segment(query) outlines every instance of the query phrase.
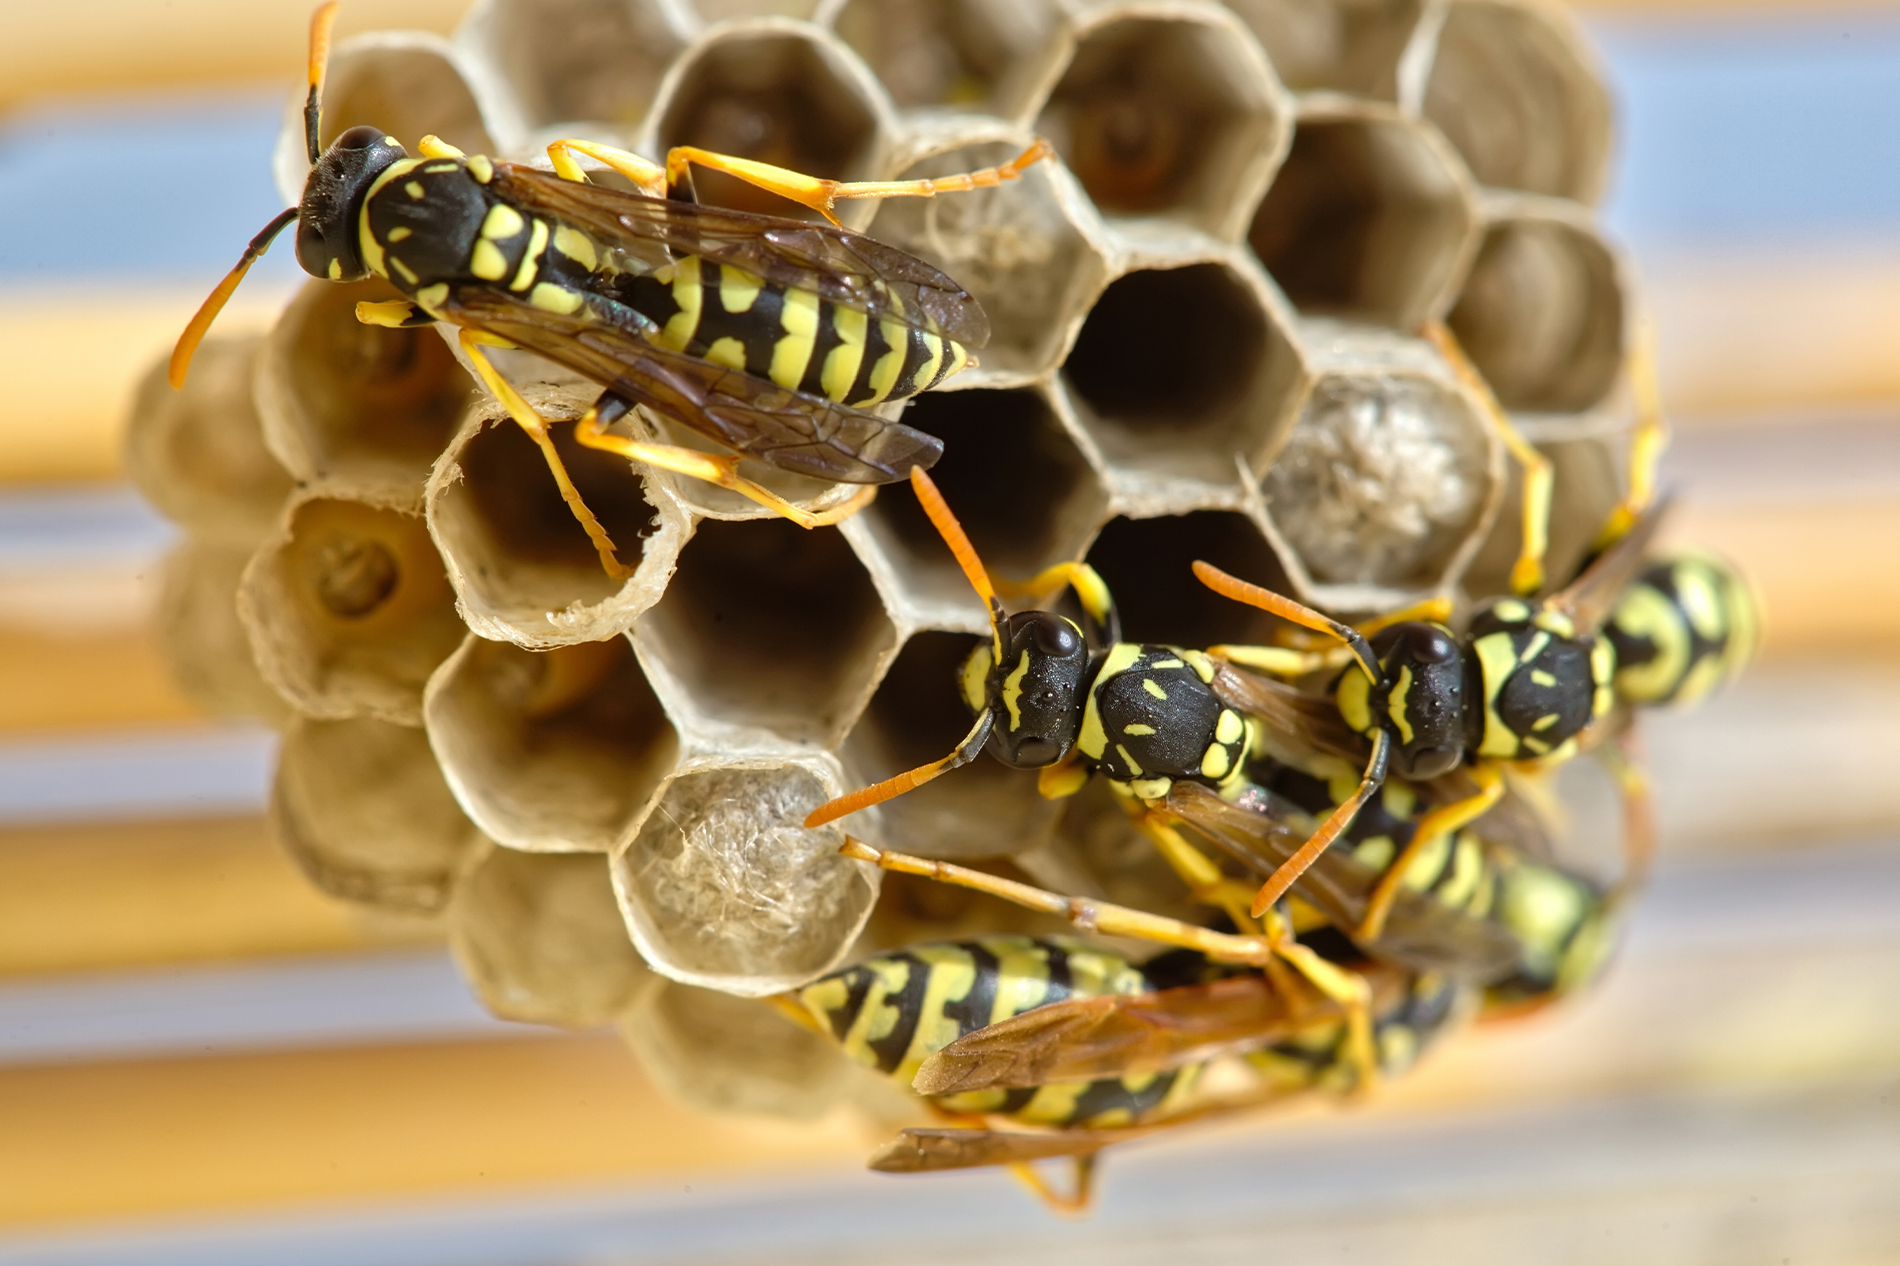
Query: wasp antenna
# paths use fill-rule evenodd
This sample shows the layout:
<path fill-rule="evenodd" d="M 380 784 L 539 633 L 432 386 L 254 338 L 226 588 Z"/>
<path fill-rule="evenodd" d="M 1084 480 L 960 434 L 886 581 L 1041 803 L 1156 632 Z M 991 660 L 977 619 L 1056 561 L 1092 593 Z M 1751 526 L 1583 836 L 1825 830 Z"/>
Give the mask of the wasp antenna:
<path fill-rule="evenodd" d="M 174 390 L 182 387 L 195 351 L 208 329 L 257 258 L 264 254 L 273 239 L 298 216 L 298 208 L 292 207 L 281 213 L 247 245 L 239 261 L 206 299 L 183 331 L 173 351 L 168 368 L 168 379 Z"/>
<path fill-rule="evenodd" d="M 332 32 L 340 0 L 328 0 L 313 13 L 310 30 L 308 65 L 308 93 L 304 110 L 304 123 L 309 161 L 314 165 L 322 155 L 319 140 L 321 91 L 329 57 Z"/>
<path fill-rule="evenodd" d="M 827 802 L 813 811 L 804 822 L 806 829 L 815 829 L 859 810 L 890 800 L 973 760 L 987 740 L 994 721 L 994 713 L 986 709 L 977 718 L 971 730 L 952 752 L 945 757 Z"/>
<path fill-rule="evenodd" d="M 969 539 L 933 481 L 921 467 L 913 467 L 910 472 L 911 483 L 923 508 L 989 612 L 992 630 L 994 663 L 1002 663 L 1005 648 L 1003 632 L 1004 610 L 986 570 Z"/>
<path fill-rule="evenodd" d="M 1268 612 L 1315 631 L 1331 635 L 1350 648 L 1374 683 L 1384 679 L 1383 671 L 1365 639 L 1358 631 L 1284 596 L 1232 576 L 1204 561 L 1197 560 L 1191 565 L 1195 575 L 1206 586 L 1227 598 Z"/>

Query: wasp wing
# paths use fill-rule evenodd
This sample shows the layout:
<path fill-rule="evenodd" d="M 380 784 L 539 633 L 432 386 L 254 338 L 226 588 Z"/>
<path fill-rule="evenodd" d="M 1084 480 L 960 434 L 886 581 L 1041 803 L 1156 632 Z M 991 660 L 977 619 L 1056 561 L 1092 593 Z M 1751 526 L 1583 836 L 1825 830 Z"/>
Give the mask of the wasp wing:
<path fill-rule="evenodd" d="M 969 348 L 982 348 L 991 336 L 988 320 L 977 300 L 949 276 L 918 258 L 865 236 L 832 226 L 660 198 L 565 180 L 551 173 L 515 164 L 497 163 L 490 187 L 499 197 L 526 211 L 541 213 L 585 231 L 597 242 L 656 264 L 655 244 L 676 255 L 693 255 L 737 268 L 786 286 L 813 291 L 834 304 L 949 338 Z"/>
<path fill-rule="evenodd" d="M 1502 978 L 1516 968 L 1522 952 L 1516 937 L 1494 922 L 1466 915 L 1410 890 L 1400 889 L 1380 939 L 1359 947 L 1377 959 L 1416 971 L 1442 971 L 1456 979 L 1480 983 Z M 1202 785 L 1178 779 L 1171 788 L 1165 806 L 1243 863 L 1265 876 L 1291 857 L 1304 837 L 1257 806 L 1229 802 Z M 1371 894 L 1380 877 L 1379 871 L 1328 850 L 1297 880 L 1293 890 L 1344 932 L 1362 923 Z"/>
<path fill-rule="evenodd" d="M 1599 629 L 1648 560 L 1649 551 L 1662 524 L 1675 503 L 1672 495 L 1651 504 L 1626 532 L 1594 558 L 1575 580 L 1548 599 L 1551 604 L 1567 614 L 1582 634 Z"/>
<path fill-rule="evenodd" d="M 737 451 L 784 470 L 825 480 L 858 484 L 880 484 L 903 481 L 912 467 L 933 465 L 942 452 L 942 441 L 895 421 L 817 397 L 784 389 L 762 378 L 654 346 L 634 330 L 597 318 L 585 307 L 571 314 L 550 313 L 500 289 L 466 284 L 456 288 L 440 307 L 447 319 L 494 333 L 579 373 L 626 398 Z"/>
<path fill-rule="evenodd" d="M 1289 766 L 1306 767 L 1315 756 L 1336 756 L 1349 761 L 1356 770 L 1364 765 L 1370 750 L 1366 739 L 1348 726 L 1331 697 L 1312 694 L 1289 684 L 1219 660 L 1211 686 L 1227 705 L 1264 722 L 1270 754 Z"/>
<path fill-rule="evenodd" d="M 918 1173 L 1011 1164 L 1062 1157 L 1089 1155 L 1107 1146 L 1151 1131 L 1136 1129 L 1110 1130 L 1073 1129 L 1047 1133 L 1022 1133 L 983 1129 L 951 1128 L 909 1128 L 877 1152 L 866 1163 L 871 1170 L 888 1173 Z"/>

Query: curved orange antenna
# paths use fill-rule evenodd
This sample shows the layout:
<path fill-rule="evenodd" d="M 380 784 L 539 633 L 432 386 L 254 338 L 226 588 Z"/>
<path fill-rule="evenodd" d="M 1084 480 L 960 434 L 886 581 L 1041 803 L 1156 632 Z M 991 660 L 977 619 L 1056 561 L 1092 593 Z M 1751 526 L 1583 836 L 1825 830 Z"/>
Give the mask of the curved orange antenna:
<path fill-rule="evenodd" d="M 322 152 L 319 144 L 321 91 L 329 57 L 332 31 L 339 6 L 339 0 L 328 0 L 314 12 L 311 22 L 307 69 L 308 93 L 304 110 L 304 120 L 308 158 L 314 166 Z"/>
<path fill-rule="evenodd" d="M 911 484 L 923 508 L 989 612 L 992 628 L 994 663 L 1001 663 L 1004 656 L 1003 626 L 1004 614 L 1001 602 L 975 549 L 934 483 L 921 467 L 913 467 L 910 472 Z"/>
<path fill-rule="evenodd" d="M 1204 585 L 1227 598 L 1268 612 L 1307 628 L 1333 636 L 1351 649 L 1374 683 L 1384 681 L 1383 671 L 1365 639 L 1358 631 L 1284 596 L 1232 576 L 1204 561 L 1197 560 L 1191 565 L 1195 575 Z"/>
<path fill-rule="evenodd" d="M 994 720 L 994 712 L 986 709 L 978 717 L 971 730 L 952 752 L 945 757 L 827 802 L 810 813 L 803 824 L 808 829 L 814 829 L 864 808 L 892 799 L 974 759 L 987 739 Z"/>
<path fill-rule="evenodd" d="M 298 209 L 293 207 L 279 214 L 247 246 L 238 263 L 206 299 L 186 327 L 174 348 L 168 367 L 168 379 L 173 389 L 180 389 L 184 383 L 195 352 L 208 329 L 252 265 L 267 249 L 273 239 L 298 216 Z"/>

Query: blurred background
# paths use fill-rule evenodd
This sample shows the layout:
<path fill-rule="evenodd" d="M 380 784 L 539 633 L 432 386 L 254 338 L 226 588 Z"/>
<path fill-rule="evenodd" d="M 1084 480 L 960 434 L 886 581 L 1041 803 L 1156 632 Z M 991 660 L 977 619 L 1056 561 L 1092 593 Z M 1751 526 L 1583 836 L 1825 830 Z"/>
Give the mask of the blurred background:
<path fill-rule="evenodd" d="M 206 721 L 170 686 L 149 627 L 170 528 L 121 481 L 120 438 L 136 381 L 279 202 L 267 172 L 287 88 L 301 77 L 306 0 L 72 0 L 13 11 L 0 57 L 0 1263 L 590 1263 L 1020 1260 L 1324 1261 L 1870 1263 L 1900 1260 L 1900 449 L 1900 4 L 1660 2 L 1579 4 L 1620 103 L 1620 144 L 1608 224 L 1637 259 L 1659 333 L 1663 390 L 1677 429 L 1667 477 L 1688 490 L 1678 534 L 1725 551 L 1753 575 L 1770 609 L 1766 645 L 1750 676 L 1701 711 L 1648 726 L 1664 830 L 1663 865 L 1619 968 L 1604 987 L 1553 1016 L 1466 1036 L 1364 1111 L 1311 1108 L 1115 1154 L 1093 1219 L 1056 1223 L 1000 1174 L 903 1181 L 863 1173 L 866 1139 L 844 1118 L 805 1125 L 700 1117 L 660 1098 L 613 1035 L 565 1035 L 487 1019 L 429 927 L 363 923 L 315 892 L 267 838 L 270 734 Z M 454 27 L 460 0 L 360 0 L 345 7 L 338 30 Z M 296 281 L 289 249 L 258 265 L 220 330 L 263 329 Z"/>

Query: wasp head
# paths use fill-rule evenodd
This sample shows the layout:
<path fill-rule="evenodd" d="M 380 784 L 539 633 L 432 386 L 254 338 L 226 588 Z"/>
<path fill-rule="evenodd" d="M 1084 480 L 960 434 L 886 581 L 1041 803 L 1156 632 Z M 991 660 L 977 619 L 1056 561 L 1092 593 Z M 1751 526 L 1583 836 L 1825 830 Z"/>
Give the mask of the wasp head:
<path fill-rule="evenodd" d="M 358 248 L 356 226 L 358 210 L 372 185 L 388 167 L 407 156 L 406 150 L 380 128 L 356 125 L 338 136 L 311 168 L 298 211 L 296 250 L 299 265 L 312 276 L 337 281 L 361 280 L 370 274 Z"/>
<path fill-rule="evenodd" d="M 1025 611 L 1006 617 L 1001 630 L 1004 652 L 1001 662 L 995 662 L 991 646 L 986 642 L 971 654 L 962 671 L 962 692 L 974 712 L 990 711 L 996 720 L 985 746 L 996 759 L 1013 768 L 1038 768 L 1059 762 L 1074 744 L 1081 725 L 1090 657 L 1082 631 L 1074 622 L 1048 611 Z"/>

